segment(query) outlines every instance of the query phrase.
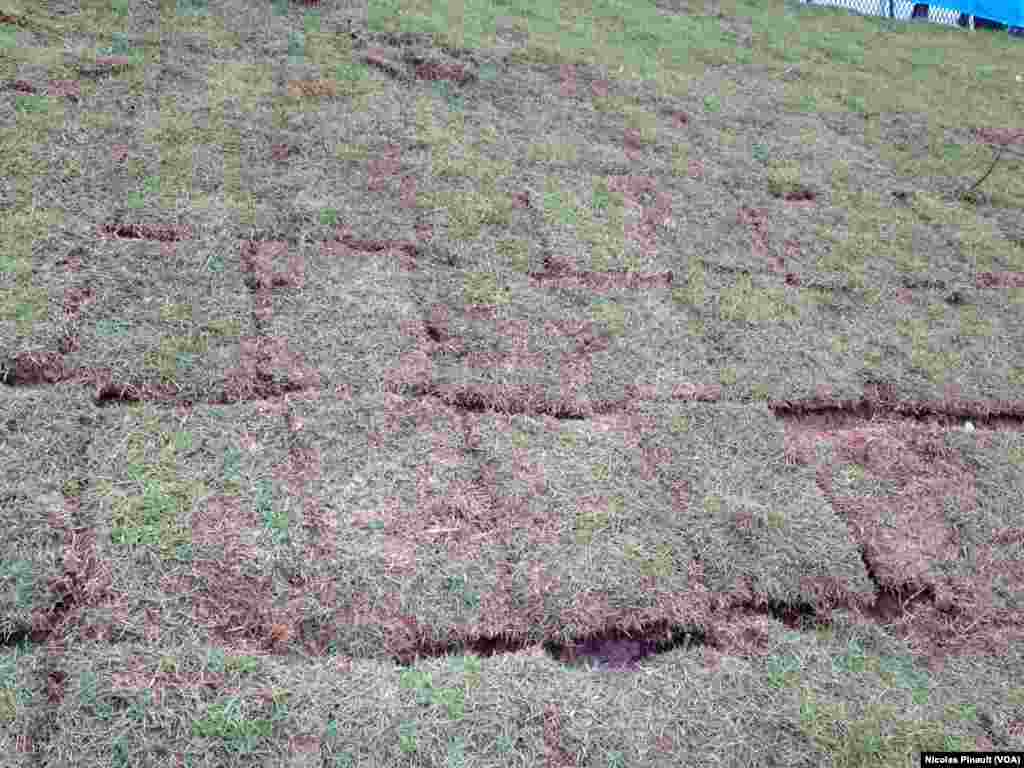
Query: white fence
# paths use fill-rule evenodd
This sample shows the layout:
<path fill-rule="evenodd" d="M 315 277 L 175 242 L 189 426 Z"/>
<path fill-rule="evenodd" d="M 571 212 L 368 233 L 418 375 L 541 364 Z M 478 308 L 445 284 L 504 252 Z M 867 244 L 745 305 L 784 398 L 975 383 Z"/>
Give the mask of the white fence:
<path fill-rule="evenodd" d="M 839 7 L 864 15 L 875 15 L 889 17 L 901 20 L 907 20 L 911 19 L 915 3 L 904 0 L 851 0 L 800 0 L 809 4 Z M 960 12 L 954 9 L 948 9 L 932 4 L 928 4 L 928 21 L 956 27 Z M 970 26 L 974 28 L 974 18 L 970 17 Z"/>

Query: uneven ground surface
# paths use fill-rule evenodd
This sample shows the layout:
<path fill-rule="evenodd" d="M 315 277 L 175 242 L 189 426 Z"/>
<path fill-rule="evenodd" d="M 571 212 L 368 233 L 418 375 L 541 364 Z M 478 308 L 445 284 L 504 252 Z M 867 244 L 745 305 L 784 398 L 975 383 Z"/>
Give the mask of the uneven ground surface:
<path fill-rule="evenodd" d="M 1000 35 L 779 3 L 377 3 L 351 10 L 339 2 L 0 1 L 0 766 L 911 766 L 921 750 L 1024 750 L 1024 321 L 1024 150 L 1013 130 L 1024 110 L 1024 42 Z"/>

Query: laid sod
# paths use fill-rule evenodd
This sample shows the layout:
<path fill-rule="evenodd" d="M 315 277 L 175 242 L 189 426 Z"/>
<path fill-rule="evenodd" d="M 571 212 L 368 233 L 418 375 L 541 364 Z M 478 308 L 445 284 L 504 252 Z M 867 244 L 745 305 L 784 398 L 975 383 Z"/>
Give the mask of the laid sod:
<path fill-rule="evenodd" d="M 1001 33 L 898 22 L 787 2 L 371 2 L 224 0 L 0 0 L 0 764 L 4 766 L 918 766 L 921 751 L 1024 750 L 1024 162 L 1024 43 Z"/>

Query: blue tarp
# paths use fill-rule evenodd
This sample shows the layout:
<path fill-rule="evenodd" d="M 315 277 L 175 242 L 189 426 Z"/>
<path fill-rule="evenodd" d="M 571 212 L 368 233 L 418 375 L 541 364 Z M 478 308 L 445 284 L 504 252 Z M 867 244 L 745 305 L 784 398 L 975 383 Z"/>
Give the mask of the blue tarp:
<path fill-rule="evenodd" d="M 944 0 L 939 4 L 933 3 L 932 5 L 953 11 L 958 11 L 979 17 L 1003 23 L 1009 26 L 1024 27 L 1024 0 Z"/>
<path fill-rule="evenodd" d="M 963 12 L 972 15 L 1000 22 L 1011 26 L 1024 27 L 1024 1 L 1020 0 L 959 0 L 943 0 L 942 7 Z"/>
<path fill-rule="evenodd" d="M 886 16 L 890 18 L 905 20 L 917 15 L 911 12 L 930 8 L 929 18 L 933 21 L 940 21 L 947 24 L 957 24 L 957 16 L 961 13 L 975 16 L 977 20 L 988 20 L 1000 23 L 1010 28 L 1012 32 L 1024 28 L 1024 0 L 944 0 L 934 3 L 922 3 L 905 0 L 800 0 L 805 3 L 843 7 L 861 13 Z"/>

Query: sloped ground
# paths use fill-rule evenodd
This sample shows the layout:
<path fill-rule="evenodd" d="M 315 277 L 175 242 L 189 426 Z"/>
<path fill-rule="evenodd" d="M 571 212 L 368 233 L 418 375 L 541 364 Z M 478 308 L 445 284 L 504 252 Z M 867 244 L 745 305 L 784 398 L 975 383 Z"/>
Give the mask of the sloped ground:
<path fill-rule="evenodd" d="M 780 3 L 606 7 L 590 3 L 444 8 L 416 2 L 349 12 L 334 3 L 120 3 L 0 2 L 2 153 L 0 280 L 0 519 L 5 531 L 0 558 L 0 765 L 602 765 L 917 765 L 920 750 L 1024 750 L 1024 443 L 1021 436 L 1024 330 L 1024 178 L 1014 126 L 1024 106 L 1024 46 L 1003 35 L 905 24 Z"/>

